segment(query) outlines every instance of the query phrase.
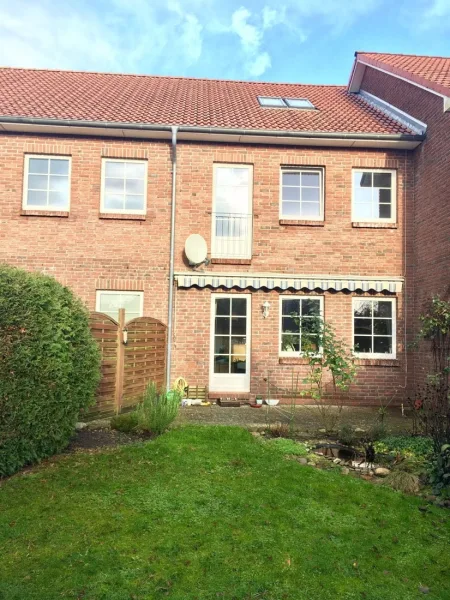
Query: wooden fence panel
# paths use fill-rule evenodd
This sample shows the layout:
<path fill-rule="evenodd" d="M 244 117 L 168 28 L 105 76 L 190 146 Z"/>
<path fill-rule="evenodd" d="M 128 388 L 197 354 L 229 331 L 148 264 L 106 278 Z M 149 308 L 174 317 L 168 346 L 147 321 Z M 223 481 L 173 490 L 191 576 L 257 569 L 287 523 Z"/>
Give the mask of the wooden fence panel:
<path fill-rule="evenodd" d="M 96 396 L 96 404 L 90 409 L 89 416 L 108 416 L 135 405 L 139 402 L 148 383 L 152 381 L 159 387 L 163 387 L 165 382 L 166 365 L 165 361 L 166 353 L 167 329 L 165 325 L 158 320 L 148 317 L 142 317 L 134 319 L 128 323 L 125 322 L 125 310 L 119 309 L 119 322 L 102 313 L 94 312 L 90 314 L 90 324 L 92 335 L 99 345 L 101 356 L 101 379 Z"/>
<path fill-rule="evenodd" d="M 159 387 L 165 386 L 165 366 L 167 327 L 158 320 L 147 317 L 139 317 L 127 323 L 127 342 L 124 353 L 124 374 L 123 397 L 123 407 L 127 408 L 139 402 L 148 383 L 152 381 Z"/>
<path fill-rule="evenodd" d="M 115 401 L 116 379 L 117 373 L 118 323 L 113 319 L 105 314 L 97 312 L 90 313 L 90 326 L 92 334 L 99 346 L 101 355 L 101 380 L 96 395 L 96 403 L 90 409 L 89 414 L 90 416 L 115 414 Z"/>

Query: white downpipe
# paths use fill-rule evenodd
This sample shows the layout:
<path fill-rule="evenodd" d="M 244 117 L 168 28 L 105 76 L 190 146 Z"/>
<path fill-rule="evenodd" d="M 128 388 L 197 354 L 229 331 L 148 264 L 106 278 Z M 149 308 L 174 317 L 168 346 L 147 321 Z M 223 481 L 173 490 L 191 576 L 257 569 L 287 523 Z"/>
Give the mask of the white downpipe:
<path fill-rule="evenodd" d="M 172 191 L 171 214 L 170 237 L 170 252 L 169 275 L 168 311 L 167 353 L 166 356 L 166 389 L 170 390 L 171 374 L 172 347 L 173 325 L 173 296 L 174 274 L 175 231 L 176 203 L 176 186 L 177 152 L 177 136 L 178 126 L 172 126 Z"/>

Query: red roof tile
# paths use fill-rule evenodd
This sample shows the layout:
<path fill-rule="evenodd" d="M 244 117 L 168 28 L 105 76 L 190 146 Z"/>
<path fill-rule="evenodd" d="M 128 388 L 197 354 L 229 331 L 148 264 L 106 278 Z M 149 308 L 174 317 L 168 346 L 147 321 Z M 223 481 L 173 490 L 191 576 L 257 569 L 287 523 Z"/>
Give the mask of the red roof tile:
<path fill-rule="evenodd" d="M 128 75 L 82 72 L 0 68 L 0 116 L 82 120 L 122 123 L 193 126 L 201 127 L 284 131 L 383 134 L 414 134 L 405 126 L 357 96 L 347 92 L 345 86 L 328 86 L 199 79 L 158 76 Z M 318 110 L 260 108 L 257 95 L 309 99 Z"/>
<path fill-rule="evenodd" d="M 438 57 L 410 55 L 357 52 L 357 58 L 371 65 L 376 66 L 396 75 L 406 78 L 412 82 L 420 85 L 444 95 L 450 96 L 450 57 Z"/>

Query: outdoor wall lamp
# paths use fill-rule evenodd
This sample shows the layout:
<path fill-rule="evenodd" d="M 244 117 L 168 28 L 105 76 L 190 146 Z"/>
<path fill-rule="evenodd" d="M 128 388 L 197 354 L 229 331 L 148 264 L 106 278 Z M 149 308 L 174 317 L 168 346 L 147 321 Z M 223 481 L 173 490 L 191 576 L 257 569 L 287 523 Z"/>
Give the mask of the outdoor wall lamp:
<path fill-rule="evenodd" d="M 123 344 L 126 345 L 127 345 L 128 339 L 128 332 L 127 328 L 124 328 L 122 334 L 123 332 Z"/>
<path fill-rule="evenodd" d="M 262 305 L 262 314 L 263 318 L 267 318 L 269 316 L 270 302 L 269 302 L 266 300 Z"/>

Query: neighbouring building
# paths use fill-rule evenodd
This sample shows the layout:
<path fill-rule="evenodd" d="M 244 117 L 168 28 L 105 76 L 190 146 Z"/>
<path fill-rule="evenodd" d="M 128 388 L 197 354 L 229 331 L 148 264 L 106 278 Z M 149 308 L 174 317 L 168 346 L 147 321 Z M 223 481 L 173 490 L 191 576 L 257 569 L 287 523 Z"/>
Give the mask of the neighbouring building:
<path fill-rule="evenodd" d="M 304 376 L 307 366 L 302 353 L 309 316 L 322 315 L 354 349 L 359 375 L 348 403 L 373 404 L 384 398 L 399 404 L 423 376 L 424 361 L 409 350 L 422 300 L 433 293 L 443 293 L 449 284 L 450 206 L 447 178 L 450 171 L 450 58 L 357 53 L 349 86 L 287 84 L 0 68 L 0 261 L 48 273 L 73 289 L 90 308 L 116 317 L 119 307 L 126 308 L 127 319 L 146 314 L 170 325 L 169 379 L 183 375 L 190 383 L 208 387 L 211 397 L 265 395 L 268 383 L 278 396 L 290 387 L 293 373 Z M 192 266 L 185 253 L 185 242 L 194 233 L 206 240 L 208 261 Z"/>

